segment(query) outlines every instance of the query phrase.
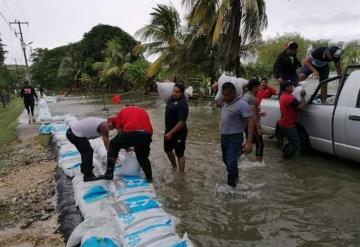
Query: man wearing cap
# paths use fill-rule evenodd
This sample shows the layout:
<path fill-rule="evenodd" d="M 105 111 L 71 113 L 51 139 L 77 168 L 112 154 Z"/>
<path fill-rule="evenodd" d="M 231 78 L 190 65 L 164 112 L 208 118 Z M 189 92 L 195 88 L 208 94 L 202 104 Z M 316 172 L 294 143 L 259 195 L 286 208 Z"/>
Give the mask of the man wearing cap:
<path fill-rule="evenodd" d="M 300 77 L 301 81 L 305 80 L 309 75 L 313 74 L 313 79 L 319 79 L 319 82 L 323 81 L 329 78 L 330 69 L 329 64 L 330 62 L 334 62 L 337 70 L 337 74 L 340 75 L 342 74 L 342 70 L 340 61 L 341 59 L 341 48 L 337 46 L 331 46 L 329 47 L 320 47 L 313 50 L 304 60 L 304 64 L 301 70 Z M 321 98 L 322 102 L 326 102 L 327 92 L 327 86 L 326 84 L 321 87 Z"/>
<path fill-rule="evenodd" d="M 303 111 L 305 107 L 305 97 L 306 93 L 303 89 L 301 92 L 301 101 L 298 101 L 292 94 L 294 88 L 291 81 L 285 81 L 282 85 L 282 93 L 279 100 L 281 116 L 278 124 L 280 128 L 281 133 L 287 138 L 288 142 L 284 147 L 282 151 L 283 151 L 283 158 L 288 159 L 292 158 L 296 154 L 297 150 L 301 147 L 301 140 L 298 131 L 297 126 L 297 122 L 298 112 Z"/>
<path fill-rule="evenodd" d="M 79 152 L 81 156 L 81 171 L 84 175 L 83 180 L 86 182 L 101 179 L 101 177 L 96 177 L 93 173 L 93 150 L 89 142 L 89 139 L 94 139 L 102 136 L 105 147 L 108 151 L 109 147 L 109 130 L 113 129 L 112 122 L 108 120 L 100 118 L 94 117 L 88 117 L 72 124 L 67 131 L 66 136 L 69 141 L 76 147 Z"/>
<path fill-rule="evenodd" d="M 283 50 L 283 52 L 279 54 L 274 65 L 274 74 L 280 85 L 285 81 L 290 81 L 295 85 L 293 86 L 297 86 L 299 80 L 296 70 L 301 67 L 301 64 L 297 57 L 297 53 L 298 45 L 295 41 L 291 41 L 287 43 L 285 50 Z"/>
<path fill-rule="evenodd" d="M 152 170 L 149 158 L 150 150 L 150 146 L 152 139 L 153 130 L 148 113 L 142 108 L 135 106 L 127 106 L 120 111 L 116 116 L 109 118 L 109 120 L 118 131 L 118 133 L 110 142 L 108 153 L 107 168 L 104 179 L 112 180 L 114 171 L 115 162 L 118 156 L 120 149 L 127 149 L 133 147 L 138 161 L 143 171 L 148 182 L 152 182 Z"/>

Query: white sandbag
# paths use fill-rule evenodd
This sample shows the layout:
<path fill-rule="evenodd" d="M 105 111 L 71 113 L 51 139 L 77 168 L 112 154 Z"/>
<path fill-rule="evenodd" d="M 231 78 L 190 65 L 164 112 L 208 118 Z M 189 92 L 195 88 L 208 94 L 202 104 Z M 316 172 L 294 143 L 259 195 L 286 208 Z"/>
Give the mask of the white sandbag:
<path fill-rule="evenodd" d="M 160 246 L 164 247 L 169 246 L 173 246 L 178 243 L 181 239 L 175 232 L 175 226 L 171 220 L 167 221 L 157 225 L 152 225 L 141 229 L 137 231 L 127 233 L 122 236 L 122 242 L 124 247 L 151 246 Z"/>
<path fill-rule="evenodd" d="M 118 178 L 122 176 L 135 176 L 139 175 L 140 171 L 140 166 L 137 160 L 135 152 L 123 152 L 124 153 L 120 153 L 116 162 L 114 170 L 114 177 Z"/>
<path fill-rule="evenodd" d="M 106 163 L 104 163 L 99 160 L 95 158 L 93 158 L 93 174 L 98 177 L 102 175 L 106 172 Z"/>
<path fill-rule="evenodd" d="M 193 95 L 193 91 L 194 91 L 192 86 L 188 86 L 190 87 L 186 88 L 185 92 L 185 96 L 188 97 L 192 97 Z"/>
<path fill-rule="evenodd" d="M 53 134 L 53 139 L 57 146 L 61 146 L 61 145 L 69 143 L 68 138 L 67 140 L 66 133 L 64 132 L 55 132 L 57 133 Z"/>
<path fill-rule="evenodd" d="M 218 89 L 217 93 L 215 97 L 215 101 L 218 102 L 222 101 L 223 98 L 222 93 L 222 85 L 227 82 L 230 82 L 235 85 L 236 91 L 237 96 L 242 96 L 243 92 L 243 87 L 247 85 L 248 81 L 246 79 L 233 77 L 228 76 L 224 74 L 222 74 L 218 81 Z"/>
<path fill-rule="evenodd" d="M 72 124 L 79 121 L 75 116 L 70 115 L 66 115 L 64 121 L 66 124 L 66 125 L 70 127 Z"/>
<path fill-rule="evenodd" d="M 63 122 L 65 120 L 65 116 L 53 116 L 52 118 L 52 122 Z"/>
<path fill-rule="evenodd" d="M 132 213 L 124 214 L 118 216 L 119 224 L 121 227 L 122 231 L 125 231 L 136 225 L 136 223 L 140 223 L 149 219 L 154 219 L 167 217 L 168 215 L 163 208 L 154 208 L 148 210 L 136 213 Z"/>
<path fill-rule="evenodd" d="M 304 81 L 299 83 L 299 86 L 295 87 L 292 94 L 298 101 L 301 101 L 301 91 L 304 90 L 305 90 L 305 86 L 306 82 Z M 311 95 L 307 94 L 305 96 L 305 103 L 307 104 L 309 101 L 311 97 Z"/>
<path fill-rule="evenodd" d="M 171 99 L 173 90 L 175 85 L 175 83 L 173 82 L 156 82 L 156 83 L 158 90 L 159 94 L 161 98 L 164 102 L 168 102 Z"/>
<path fill-rule="evenodd" d="M 80 243 L 82 247 L 107 246 L 112 247 L 116 246 L 121 247 L 121 240 L 119 236 L 119 229 L 118 222 L 116 217 L 103 215 L 100 213 L 98 217 L 91 219 L 87 219 L 77 226 L 70 236 L 66 245 L 66 247 L 73 247 L 78 246 Z"/>
<path fill-rule="evenodd" d="M 77 150 L 75 146 L 69 142 L 70 143 L 67 143 L 63 145 L 59 148 L 59 156 L 60 156 L 66 152 L 71 151 L 75 151 Z"/>
<path fill-rule="evenodd" d="M 38 102 L 38 108 L 48 108 L 48 104 L 47 103 L 44 99 L 40 99 Z"/>
<path fill-rule="evenodd" d="M 107 151 L 104 144 L 102 137 L 100 137 L 98 138 L 89 140 L 91 146 L 94 151 L 94 154 L 101 162 L 106 163 L 107 161 Z"/>

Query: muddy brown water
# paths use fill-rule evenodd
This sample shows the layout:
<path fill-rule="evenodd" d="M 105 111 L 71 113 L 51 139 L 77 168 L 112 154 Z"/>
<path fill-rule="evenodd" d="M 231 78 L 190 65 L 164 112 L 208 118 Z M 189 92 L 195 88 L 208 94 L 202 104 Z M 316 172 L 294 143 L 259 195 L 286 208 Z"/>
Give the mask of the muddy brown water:
<path fill-rule="evenodd" d="M 298 157 L 291 161 L 284 161 L 274 139 L 265 138 L 265 153 L 264 164 L 256 163 L 253 156 L 245 157 L 239 165 L 240 171 L 240 182 L 238 188 L 234 190 L 225 185 L 225 168 L 221 160 L 218 127 L 220 114 L 211 101 L 191 101 L 188 124 L 189 132 L 186 154 L 186 175 L 182 176 L 171 167 L 163 151 L 164 110 L 165 105 L 158 97 L 130 94 L 123 96 L 122 105 L 130 103 L 146 108 L 150 115 L 154 129 L 153 142 L 151 148 L 151 158 L 154 176 L 154 183 L 159 200 L 168 212 L 178 217 L 181 221 L 177 228 L 180 235 L 186 232 L 197 246 L 351 246 L 360 246 L 360 165 L 324 154 L 316 153 L 308 156 Z M 118 111 L 119 106 L 108 105 L 110 113 L 102 112 L 102 104 L 100 98 L 69 97 L 50 104 L 53 115 L 71 113 L 81 118 L 88 116 L 99 116 L 105 117 Z"/>

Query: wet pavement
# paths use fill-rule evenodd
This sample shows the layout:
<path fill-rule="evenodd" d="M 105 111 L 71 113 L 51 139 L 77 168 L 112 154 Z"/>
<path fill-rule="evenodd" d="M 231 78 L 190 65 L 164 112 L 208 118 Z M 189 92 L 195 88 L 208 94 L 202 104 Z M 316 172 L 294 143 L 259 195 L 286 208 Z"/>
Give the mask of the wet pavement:
<path fill-rule="evenodd" d="M 146 108 L 150 115 L 154 129 L 153 142 L 151 148 L 151 158 L 154 174 L 154 183 L 159 200 L 167 211 L 181 219 L 177 229 L 179 233 L 187 232 L 197 246 L 332 246 L 360 246 L 360 165 L 324 154 L 316 153 L 289 161 L 283 160 L 274 139 L 265 138 L 265 154 L 264 163 L 254 162 L 254 156 L 245 156 L 240 164 L 240 182 L 238 188 L 234 190 L 225 185 L 226 172 L 221 157 L 218 129 L 220 112 L 211 101 L 190 101 L 189 132 L 186 154 L 187 162 L 185 175 L 181 175 L 171 167 L 162 148 L 163 144 L 164 117 L 165 105 L 158 97 L 130 94 L 123 97 L 122 105 L 130 103 Z M 79 117 L 94 116 L 106 117 L 117 112 L 120 106 L 108 105 L 110 113 L 102 112 L 103 105 L 100 98 L 68 97 L 49 104 L 53 115 L 71 113 Z"/>

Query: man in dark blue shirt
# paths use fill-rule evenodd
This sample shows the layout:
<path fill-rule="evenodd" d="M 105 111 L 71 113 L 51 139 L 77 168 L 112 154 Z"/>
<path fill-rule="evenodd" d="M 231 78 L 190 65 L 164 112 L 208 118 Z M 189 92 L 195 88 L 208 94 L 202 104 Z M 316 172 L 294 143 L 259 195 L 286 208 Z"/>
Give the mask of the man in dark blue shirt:
<path fill-rule="evenodd" d="M 334 62 L 337 70 L 337 74 L 340 75 L 342 74 L 341 61 L 340 63 L 341 57 L 341 48 L 337 46 L 331 46 L 329 47 L 321 47 L 317 48 L 311 52 L 311 54 L 306 57 L 303 63 L 304 64 L 301 70 L 300 77 L 300 81 L 305 80 L 309 75 L 313 74 L 313 79 L 319 79 L 319 83 L 329 78 L 330 69 L 329 64 L 330 62 Z M 327 86 L 326 84 L 321 87 L 321 98 L 322 102 L 325 102 L 327 97 Z"/>
<path fill-rule="evenodd" d="M 171 99 L 167 103 L 165 117 L 165 126 L 164 145 L 164 149 L 171 163 L 174 168 L 177 166 L 175 156 L 176 154 L 178 162 L 180 172 L 184 173 L 185 169 L 185 158 L 184 154 L 187 135 L 187 128 L 186 123 L 188 116 L 189 109 L 186 100 L 184 96 L 185 88 L 183 84 L 176 83 L 174 87 Z M 174 154 L 173 150 L 175 150 L 175 155 Z"/>

